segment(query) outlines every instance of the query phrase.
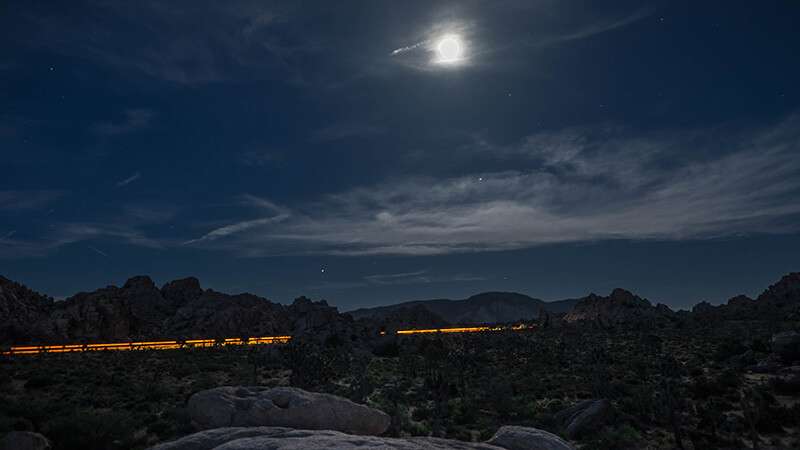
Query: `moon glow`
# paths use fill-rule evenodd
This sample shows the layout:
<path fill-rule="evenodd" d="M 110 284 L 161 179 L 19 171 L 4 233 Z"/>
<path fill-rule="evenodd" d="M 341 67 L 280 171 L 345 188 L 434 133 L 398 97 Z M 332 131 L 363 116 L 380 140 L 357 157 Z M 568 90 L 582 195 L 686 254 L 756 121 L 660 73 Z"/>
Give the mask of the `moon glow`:
<path fill-rule="evenodd" d="M 436 46 L 436 50 L 438 57 L 437 62 L 445 64 L 457 62 L 461 60 L 463 55 L 463 44 L 457 35 L 446 35 L 438 40 Z"/>

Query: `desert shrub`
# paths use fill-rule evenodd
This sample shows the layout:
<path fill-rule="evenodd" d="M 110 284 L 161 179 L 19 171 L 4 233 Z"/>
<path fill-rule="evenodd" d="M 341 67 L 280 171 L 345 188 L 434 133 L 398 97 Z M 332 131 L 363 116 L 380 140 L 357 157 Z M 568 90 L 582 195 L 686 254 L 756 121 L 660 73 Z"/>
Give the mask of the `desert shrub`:
<path fill-rule="evenodd" d="M 25 383 L 25 389 L 39 389 L 47 387 L 56 384 L 57 380 L 51 373 L 47 372 L 39 372 L 33 374 Z"/>
<path fill-rule="evenodd" d="M 800 394 L 800 375 L 795 374 L 787 378 L 775 377 L 770 380 L 770 386 L 776 393 L 784 395 L 796 395 Z"/>
<path fill-rule="evenodd" d="M 137 445 L 133 435 L 134 429 L 129 415 L 123 412 L 101 412 L 94 410 L 81 410 L 69 415 L 54 418 L 45 425 L 44 432 L 53 442 L 55 450 L 101 450 L 128 449 Z"/>
<path fill-rule="evenodd" d="M 641 448 L 640 443 L 642 437 L 640 433 L 630 425 L 625 424 L 615 428 L 609 427 L 604 428 L 597 436 L 588 441 L 582 449 L 587 450 L 620 450 L 637 449 Z"/>
<path fill-rule="evenodd" d="M 713 355 L 713 359 L 718 362 L 723 362 L 734 356 L 739 355 L 747 351 L 747 347 L 742 343 L 740 339 L 732 338 L 724 338 L 717 346 Z"/>
<path fill-rule="evenodd" d="M 376 345 L 373 347 L 372 352 L 375 356 L 382 357 L 398 357 L 400 353 L 399 347 L 396 341 L 392 341 L 384 342 Z"/>

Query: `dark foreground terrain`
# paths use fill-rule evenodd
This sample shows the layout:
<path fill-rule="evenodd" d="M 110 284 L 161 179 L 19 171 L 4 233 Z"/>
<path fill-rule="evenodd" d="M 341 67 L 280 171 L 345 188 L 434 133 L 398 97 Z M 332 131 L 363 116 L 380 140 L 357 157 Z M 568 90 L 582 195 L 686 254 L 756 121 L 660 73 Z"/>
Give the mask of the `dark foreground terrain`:
<path fill-rule="evenodd" d="M 390 436 L 431 435 L 470 441 L 487 439 L 500 425 L 516 424 L 536 427 L 564 435 L 566 425 L 558 412 L 585 399 L 607 399 L 609 408 L 601 408 L 598 416 L 569 439 L 586 449 L 669 449 L 678 447 L 676 436 L 684 448 L 753 448 L 752 438 L 758 439 L 758 448 L 798 448 L 800 444 L 800 366 L 793 366 L 796 355 L 772 341 L 775 326 L 757 321 L 712 323 L 688 320 L 659 328 L 542 327 L 536 330 L 437 336 L 413 336 L 376 343 L 371 350 L 332 338 L 323 343 L 299 340 L 285 346 L 66 354 L 5 358 L 0 365 L 0 430 L 35 430 L 49 437 L 56 449 L 138 449 L 192 432 L 185 400 L 196 391 L 223 385 L 298 386 L 309 390 L 332 393 L 381 409 L 391 415 Z"/>
<path fill-rule="evenodd" d="M 112 342 L 128 338 L 258 336 L 280 333 L 294 336 L 288 344 L 234 347 L 0 356 L 0 432 L 31 431 L 45 435 L 55 449 L 97 450 L 142 449 L 198 431 L 198 420 L 208 420 L 216 430 L 236 423 L 219 421 L 219 404 L 231 404 L 240 412 L 258 403 L 261 390 L 232 388 L 234 393 L 254 396 L 227 401 L 217 390 L 207 395 L 217 403 L 193 409 L 189 400 L 198 392 L 222 386 L 287 386 L 336 395 L 372 407 L 381 424 L 370 428 L 379 448 L 390 437 L 429 436 L 484 443 L 502 426 L 515 425 L 532 428 L 509 429 L 507 437 L 544 430 L 565 438 L 556 447 L 475 445 L 469 448 L 570 449 L 800 449 L 800 273 L 787 274 L 756 298 L 738 296 L 717 307 L 702 302 L 689 311 L 673 311 L 618 288 L 607 296 L 591 295 L 572 301 L 568 312 L 542 310 L 523 329 L 455 334 L 395 335 L 394 329 L 449 324 L 426 302 L 356 319 L 326 304 L 301 298 L 288 307 L 246 294 L 233 296 L 203 289 L 195 278 L 174 281 L 159 288 L 147 277 L 136 277 L 120 288 L 112 286 L 57 302 L 0 276 L 0 314 L 4 348 L 19 342 Z M 502 293 L 487 293 L 461 304 L 475 315 L 529 313 Z M 322 420 L 313 426 L 305 421 L 308 415 L 278 397 L 264 402 L 295 416 L 289 428 L 345 430 L 364 425 L 357 418 L 338 428 Z M 313 432 L 308 439 L 340 443 L 350 439 L 354 446 L 337 448 L 363 448 L 356 437 Z M 293 442 L 294 430 L 268 429 L 261 441 Z M 427 448 L 438 440 L 392 440 L 400 448 Z M 247 427 L 276 424 L 262 417 L 244 420 Z M 289 398 L 306 398 L 309 394 L 290 389 Z M 450 440 L 442 448 L 467 448 Z M 169 447 L 209 450 L 216 446 Z M 346 402 L 345 412 L 363 407 Z M 229 448 L 272 448 L 255 445 Z"/>

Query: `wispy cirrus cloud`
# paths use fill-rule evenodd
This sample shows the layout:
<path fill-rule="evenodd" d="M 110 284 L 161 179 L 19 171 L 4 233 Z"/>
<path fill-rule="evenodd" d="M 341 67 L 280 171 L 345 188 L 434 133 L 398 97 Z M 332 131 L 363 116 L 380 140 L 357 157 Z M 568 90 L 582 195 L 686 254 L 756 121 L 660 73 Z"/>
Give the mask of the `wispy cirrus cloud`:
<path fill-rule="evenodd" d="M 102 136 L 115 136 L 128 133 L 148 127 L 155 115 L 153 111 L 146 109 L 129 109 L 124 112 L 124 118 L 120 121 L 109 121 L 99 122 L 92 125 L 91 130 L 96 134 Z"/>
<path fill-rule="evenodd" d="M 196 244 L 215 240 L 244 232 L 256 228 L 285 221 L 291 216 L 291 213 L 285 208 L 279 206 L 266 199 L 248 194 L 242 196 L 243 202 L 264 211 L 270 212 L 270 216 L 247 220 L 240 221 L 214 229 L 198 238 L 185 241 L 184 245 Z"/>
<path fill-rule="evenodd" d="M 46 190 L 12 190 L 0 191 L 0 211 L 13 211 L 32 210 L 42 208 L 47 206 L 65 195 L 65 191 L 44 189 Z"/>
<path fill-rule="evenodd" d="M 293 71 L 292 59 L 295 54 L 309 51 L 311 44 L 304 40 L 305 34 L 289 35 L 285 27 L 279 32 L 274 29 L 285 23 L 291 6 L 252 0 L 236 0 L 227 2 L 197 1 L 189 9 L 183 5 L 160 2 L 155 0 L 144 0 L 130 3 L 122 2 L 90 1 L 93 14 L 67 15 L 54 13 L 48 9 L 30 5 L 15 12 L 19 20 L 36 33 L 26 40 L 26 45 L 46 47 L 63 54 L 80 57 L 116 69 L 121 73 L 149 77 L 183 85 L 195 85 L 237 78 L 257 78 L 271 73 L 265 68 L 284 73 Z"/>
<path fill-rule="evenodd" d="M 120 188 L 128 185 L 141 178 L 141 173 L 139 172 L 135 172 L 135 173 L 128 177 L 116 183 L 116 187 Z"/>
<path fill-rule="evenodd" d="M 371 136 L 380 134 L 386 131 L 383 127 L 364 123 L 348 122 L 344 123 L 338 123 L 327 126 L 312 132 L 310 139 L 315 142 L 325 142 L 336 141 L 350 138 Z"/>
<path fill-rule="evenodd" d="M 275 151 L 262 149 L 258 150 L 252 149 L 254 150 L 248 150 L 242 153 L 239 158 L 239 162 L 245 166 L 256 167 L 262 167 L 279 164 L 282 160 L 281 154 Z"/>
<path fill-rule="evenodd" d="M 436 283 L 453 282 L 476 281 L 486 280 L 485 277 L 466 274 L 453 274 L 447 275 L 431 273 L 428 269 L 410 272 L 383 274 L 376 274 L 363 277 L 368 283 L 380 285 L 395 285 Z"/>
<path fill-rule="evenodd" d="M 142 231 L 128 224 L 89 222 L 85 223 L 71 222 L 52 222 L 48 228 L 47 232 L 35 238 L 31 237 L 22 238 L 15 235 L 8 238 L 0 239 L 0 258 L 7 258 L 11 259 L 46 256 L 68 245 L 84 242 L 100 240 L 117 244 L 125 244 L 154 249 L 164 248 L 167 242 L 149 237 Z"/>
<path fill-rule="evenodd" d="M 719 130 L 712 140 L 707 132 L 640 134 L 620 128 L 574 129 L 532 135 L 515 146 L 494 146 L 486 142 L 468 150 L 509 162 L 509 170 L 487 173 L 471 173 L 454 177 L 411 177 L 341 192 L 283 213 L 281 220 L 249 219 L 215 233 L 211 247 L 251 256 L 290 253 L 321 253 L 339 255 L 426 255 L 525 248 L 544 244 L 616 239 L 647 240 L 702 239 L 752 233 L 779 233 L 800 230 L 800 221 L 789 220 L 800 214 L 800 125 L 800 117 L 790 117 L 779 124 L 749 131 Z"/>
<path fill-rule="evenodd" d="M 340 290 L 360 288 L 373 286 L 404 285 L 440 283 L 457 283 L 486 280 L 486 277 L 467 274 L 436 274 L 427 269 L 417 271 L 396 273 L 368 275 L 354 281 L 331 281 L 309 287 L 314 290 Z"/>
<path fill-rule="evenodd" d="M 526 45 L 530 45 L 540 47 L 544 47 L 585 39 L 622 28 L 638 22 L 651 16 L 656 12 L 655 8 L 649 7 L 645 7 L 633 11 L 627 14 L 621 16 L 601 18 L 580 27 L 576 29 L 543 37 L 531 38 L 522 42 Z"/>
<path fill-rule="evenodd" d="M 512 21 L 495 10 L 488 11 L 480 6 L 476 8 L 465 7 L 461 14 L 462 18 L 439 21 L 425 27 L 387 53 L 393 62 L 414 69 L 425 71 L 436 71 L 447 67 L 432 63 L 435 59 L 439 39 L 445 35 L 457 35 L 464 48 L 464 59 L 459 66 L 472 66 L 495 67 L 499 65 L 498 61 L 488 57 L 492 54 L 527 48 L 547 48 L 587 39 L 632 25 L 654 15 L 656 8 L 644 7 L 638 9 L 595 16 L 582 17 L 576 21 L 564 21 L 562 14 L 571 18 L 580 17 L 568 4 L 560 5 L 537 2 L 521 2 L 507 1 L 501 9 L 507 13 L 533 18 L 522 29 L 509 26 Z M 547 19 L 538 21 L 539 17 Z"/>

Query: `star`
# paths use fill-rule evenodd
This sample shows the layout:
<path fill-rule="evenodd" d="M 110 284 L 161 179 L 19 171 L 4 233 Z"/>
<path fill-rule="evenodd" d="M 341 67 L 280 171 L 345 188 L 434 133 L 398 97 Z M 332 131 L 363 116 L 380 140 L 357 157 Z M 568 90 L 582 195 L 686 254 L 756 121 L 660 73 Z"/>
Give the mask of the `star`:
<path fill-rule="evenodd" d="M 323 273 L 325 273 L 325 268 L 321 268 L 320 272 Z"/>

